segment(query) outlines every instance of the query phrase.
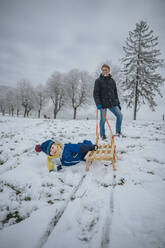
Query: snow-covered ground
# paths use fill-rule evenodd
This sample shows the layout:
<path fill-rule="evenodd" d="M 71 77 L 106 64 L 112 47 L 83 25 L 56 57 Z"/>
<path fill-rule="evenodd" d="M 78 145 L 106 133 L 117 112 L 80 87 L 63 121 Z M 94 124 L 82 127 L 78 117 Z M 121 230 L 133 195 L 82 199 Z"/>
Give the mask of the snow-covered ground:
<path fill-rule="evenodd" d="M 83 162 L 71 167 L 64 167 L 63 171 L 49 173 L 46 166 L 46 155 L 42 153 L 37 154 L 34 150 L 35 145 L 49 139 L 56 139 L 64 143 L 70 142 L 75 143 L 88 139 L 95 143 L 95 120 L 86 120 L 76 121 L 32 119 L 0 117 L 0 217 L 0 248 L 7 248 L 13 247 L 22 248 L 37 248 L 41 247 L 48 248 L 64 248 L 68 247 L 79 248 L 144 248 L 165 248 L 165 126 L 164 122 L 135 121 L 123 122 L 123 132 L 128 136 L 124 138 L 116 138 L 115 142 L 117 146 L 117 172 L 113 171 L 109 161 L 91 163 L 89 172 L 85 172 L 85 163 Z M 113 131 L 116 123 L 112 119 L 111 124 Z"/>

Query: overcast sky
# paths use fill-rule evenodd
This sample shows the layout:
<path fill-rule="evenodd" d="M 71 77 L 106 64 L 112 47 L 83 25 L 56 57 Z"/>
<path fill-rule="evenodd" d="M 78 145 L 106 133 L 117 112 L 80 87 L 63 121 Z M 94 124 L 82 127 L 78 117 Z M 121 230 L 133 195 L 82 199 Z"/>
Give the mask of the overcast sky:
<path fill-rule="evenodd" d="M 141 20 L 147 21 L 156 36 L 159 36 L 159 47 L 162 53 L 162 58 L 165 58 L 165 0 L 84 0 L 0 0 L 0 84 L 14 86 L 19 80 L 24 78 L 28 79 L 35 85 L 46 82 L 48 78 L 55 71 L 67 72 L 71 69 L 76 68 L 93 72 L 98 64 L 104 60 L 109 59 L 115 64 L 119 64 L 119 60 L 123 55 L 123 46 L 129 31 L 135 29 L 135 24 Z"/>

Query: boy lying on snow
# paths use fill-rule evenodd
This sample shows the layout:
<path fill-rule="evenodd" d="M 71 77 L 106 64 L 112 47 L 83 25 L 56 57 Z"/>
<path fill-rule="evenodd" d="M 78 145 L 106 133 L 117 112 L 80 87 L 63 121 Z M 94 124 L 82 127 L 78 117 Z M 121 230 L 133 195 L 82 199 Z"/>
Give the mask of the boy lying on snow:
<path fill-rule="evenodd" d="M 42 151 L 48 155 L 47 158 L 47 165 L 49 172 L 53 171 L 54 169 L 54 165 L 52 159 L 59 159 L 57 160 L 56 161 L 57 167 L 57 171 L 61 169 L 62 169 L 62 165 L 65 166 L 69 166 L 74 165 L 78 163 L 82 160 L 85 161 L 85 159 L 84 158 L 88 151 L 97 150 L 99 146 L 92 144 L 92 142 L 88 140 L 84 140 L 83 143 L 71 144 L 64 144 L 64 148 L 60 142 L 51 140 L 47 140 L 40 145 L 36 145 L 35 147 L 35 151 L 37 152 L 41 152 Z"/>

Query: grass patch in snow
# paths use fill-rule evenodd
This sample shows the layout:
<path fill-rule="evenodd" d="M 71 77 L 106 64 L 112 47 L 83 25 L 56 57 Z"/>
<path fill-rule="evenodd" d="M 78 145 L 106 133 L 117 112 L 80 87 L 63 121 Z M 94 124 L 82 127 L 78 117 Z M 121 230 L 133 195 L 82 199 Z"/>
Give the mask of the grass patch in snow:
<path fill-rule="evenodd" d="M 135 182 L 134 185 L 142 185 L 142 183 L 140 182 Z"/>
<path fill-rule="evenodd" d="M 119 182 L 118 181 L 117 185 L 124 185 L 125 183 L 125 179 L 123 178 L 121 178 Z"/>
<path fill-rule="evenodd" d="M 135 148 L 137 146 L 135 145 L 128 145 L 127 148 Z"/>
<path fill-rule="evenodd" d="M 73 201 L 77 198 L 75 196 L 71 196 L 70 200 Z"/>
<path fill-rule="evenodd" d="M 106 188 L 112 186 L 113 186 L 113 187 L 118 185 L 121 186 L 125 184 L 125 178 L 120 178 L 118 182 L 112 183 L 114 184 L 101 183 L 101 187 L 102 186 Z"/>
<path fill-rule="evenodd" d="M 22 192 L 20 190 L 15 187 L 15 186 L 8 183 L 4 183 L 4 186 L 6 186 L 10 188 L 16 192 L 16 195 L 20 194 Z"/>
<path fill-rule="evenodd" d="M 31 198 L 32 197 L 28 196 L 23 199 L 26 201 L 31 201 Z"/>
<path fill-rule="evenodd" d="M 59 178 L 58 179 L 59 181 L 63 183 L 64 183 L 63 179 Z"/>
<path fill-rule="evenodd" d="M 40 186 L 45 187 L 53 187 L 55 185 L 52 183 L 44 183 Z"/>
<path fill-rule="evenodd" d="M 10 148 L 10 151 L 14 151 L 16 149 L 14 148 Z"/>
<path fill-rule="evenodd" d="M 26 149 L 22 152 L 25 153 L 29 152 L 28 151 L 28 149 Z"/>
<path fill-rule="evenodd" d="M 3 134 L 2 133 L 1 138 L 8 138 L 13 139 L 11 138 L 15 137 L 15 134 Z"/>
<path fill-rule="evenodd" d="M 140 139 L 142 137 L 138 136 L 134 136 L 136 137 L 130 137 L 133 139 Z"/>
<path fill-rule="evenodd" d="M 14 154 L 13 157 L 19 157 L 21 155 L 17 153 L 18 154 Z"/>
<path fill-rule="evenodd" d="M 150 160 L 152 159 L 146 159 L 147 162 L 155 162 L 159 164 L 163 164 L 164 166 L 164 162 L 161 162 L 155 158 L 154 159 Z"/>
<path fill-rule="evenodd" d="M 8 223 L 11 219 L 13 219 L 12 223 L 13 221 L 13 224 L 21 222 L 23 219 L 24 221 L 24 218 L 20 216 L 18 211 L 16 211 L 12 213 L 11 212 L 7 214 L 6 218 L 2 221 L 3 226 L 4 225 Z"/>
<path fill-rule="evenodd" d="M 7 161 L 4 161 L 0 159 L 0 165 L 2 165 Z"/>
<path fill-rule="evenodd" d="M 62 195 L 64 193 L 64 189 L 61 189 L 59 190 Z"/>
<path fill-rule="evenodd" d="M 150 174 L 154 175 L 154 172 L 152 171 L 147 171 L 148 174 Z"/>
<path fill-rule="evenodd" d="M 112 184 L 108 184 L 104 183 L 102 184 L 101 185 L 101 186 L 106 187 L 112 186 Z"/>
<path fill-rule="evenodd" d="M 119 151 L 120 154 L 126 154 L 127 152 L 123 150 Z"/>

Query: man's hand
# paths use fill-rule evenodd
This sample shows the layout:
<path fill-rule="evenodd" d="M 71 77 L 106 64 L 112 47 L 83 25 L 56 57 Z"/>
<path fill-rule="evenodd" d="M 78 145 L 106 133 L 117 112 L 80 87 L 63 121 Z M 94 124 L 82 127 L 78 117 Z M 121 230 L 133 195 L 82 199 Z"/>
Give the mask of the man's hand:
<path fill-rule="evenodd" d="M 99 110 L 101 110 L 101 105 L 99 103 L 97 106 L 98 111 Z"/>

